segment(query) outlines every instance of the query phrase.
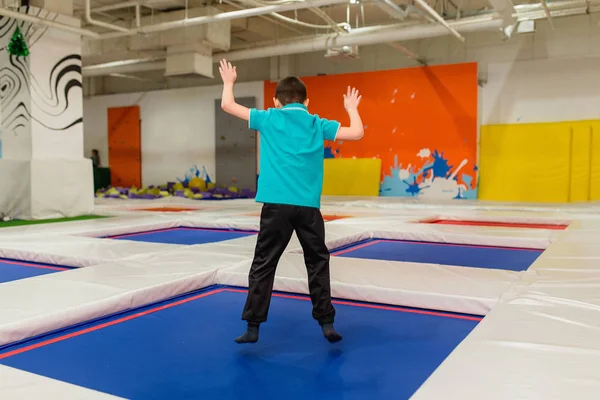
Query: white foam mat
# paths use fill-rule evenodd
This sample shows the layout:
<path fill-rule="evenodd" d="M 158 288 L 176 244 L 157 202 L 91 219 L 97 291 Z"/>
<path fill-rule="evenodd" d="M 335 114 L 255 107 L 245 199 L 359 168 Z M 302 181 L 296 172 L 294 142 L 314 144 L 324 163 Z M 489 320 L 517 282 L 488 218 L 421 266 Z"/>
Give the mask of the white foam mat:
<path fill-rule="evenodd" d="M 34 399 L 57 400 L 67 399 L 74 400 L 116 400 L 120 398 L 67 383 L 27 372 L 9 367 L 0 365 L 0 394 L 3 399 L 12 400 L 30 400 Z"/>
<path fill-rule="evenodd" d="M 594 367 L 600 356 L 595 339 L 600 328 L 600 205 L 519 205 L 455 201 L 441 203 L 389 198 L 330 198 L 323 200 L 323 215 L 345 217 L 326 223 L 327 244 L 332 249 L 370 238 L 394 239 L 506 247 L 547 249 L 527 271 L 521 272 L 429 264 L 331 257 L 332 294 L 340 298 L 487 316 L 414 395 L 416 399 L 584 399 L 597 397 L 600 375 Z M 94 213 L 112 218 L 0 229 L 0 257 L 83 268 L 0 284 L 0 346 L 76 324 L 160 301 L 214 284 L 245 286 L 257 237 L 249 236 L 223 242 L 188 246 L 107 239 L 102 237 L 180 227 L 258 230 L 260 206 L 249 200 L 203 202 L 185 199 L 170 198 L 152 201 L 98 199 Z M 96 398 L 97 394 L 15 370 L 0 368 L 0 377 L 10 373 L 23 382 L 19 389 L 0 378 L 0 397 L 12 392 L 34 399 L 46 385 L 56 385 L 56 393 L 66 393 L 61 398 Z M 281 260 L 274 285 L 277 290 L 308 293 L 301 247 L 295 235 Z M 430 219 L 460 220 L 536 224 L 570 224 L 567 230 L 534 229 L 418 223 Z M 181 212 L 154 211 L 150 209 L 189 207 Z"/>
<path fill-rule="evenodd" d="M 496 303 L 501 295 L 509 289 L 519 278 L 519 273 L 508 271 L 424 264 L 332 257 L 330 265 L 331 269 L 332 295 L 337 298 L 378 303 L 481 315 L 485 315 Z M 285 254 L 280 261 L 274 285 L 275 290 L 295 293 L 308 294 L 307 276 L 303 256 L 298 254 Z M 251 259 L 234 267 L 221 269 L 217 274 L 217 282 L 222 284 L 247 287 Z"/>

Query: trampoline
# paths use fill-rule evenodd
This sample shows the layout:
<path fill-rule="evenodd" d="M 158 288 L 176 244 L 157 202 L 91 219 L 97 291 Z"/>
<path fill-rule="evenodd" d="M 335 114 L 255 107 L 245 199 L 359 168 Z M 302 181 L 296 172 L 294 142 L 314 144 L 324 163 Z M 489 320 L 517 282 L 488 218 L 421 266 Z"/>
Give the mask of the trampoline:
<path fill-rule="evenodd" d="M 525 271 L 539 256 L 544 250 L 455 244 L 377 239 L 372 239 L 332 251 L 332 256 L 382 260 L 437 264 L 444 265 L 507 270 L 516 271 Z"/>
<path fill-rule="evenodd" d="M 429 220 L 421 221 L 421 223 L 433 224 L 448 225 L 476 226 L 489 227 L 498 227 L 519 228 L 538 229 L 561 230 L 567 229 L 568 225 L 564 224 L 535 223 L 524 223 L 508 222 L 486 221 L 460 220 L 453 220 L 435 219 L 433 220 Z"/>
<path fill-rule="evenodd" d="M 0 259 L 0 283 L 8 282 L 27 278 L 42 275 L 68 270 L 69 268 L 44 264 L 42 264 L 5 259 Z"/>
<path fill-rule="evenodd" d="M 5 365 L 124 398 L 165 399 L 215 398 L 224 399 L 408 399 L 452 351 L 480 321 L 481 317 L 336 300 L 337 316 L 336 325 L 344 337 L 344 341 L 334 344 L 326 342 L 311 315 L 311 303 L 306 296 L 276 293 L 273 298 L 268 322 L 261 329 L 260 342 L 252 345 L 236 345 L 232 339 L 246 328 L 240 318 L 247 291 L 229 287 L 212 286 L 201 291 L 6 348 L 0 350 L 0 363 Z"/>
<path fill-rule="evenodd" d="M 110 239 L 130 240 L 132 241 L 149 242 L 170 244 L 189 245 L 212 243 L 234 239 L 257 234 L 253 231 L 228 230 L 201 228 L 193 228 L 179 227 L 174 228 L 133 233 L 107 237 Z"/>

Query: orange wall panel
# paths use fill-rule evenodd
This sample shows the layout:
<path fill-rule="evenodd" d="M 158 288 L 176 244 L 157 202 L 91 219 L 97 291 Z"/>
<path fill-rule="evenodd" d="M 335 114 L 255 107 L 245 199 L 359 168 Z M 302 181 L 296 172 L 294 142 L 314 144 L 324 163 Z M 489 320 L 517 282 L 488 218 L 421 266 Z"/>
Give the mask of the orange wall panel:
<path fill-rule="evenodd" d="M 141 137 L 140 106 L 108 108 L 108 135 L 109 155 L 111 174 L 111 185 L 123 187 L 141 187 Z"/>
<path fill-rule="evenodd" d="M 339 120 L 344 126 L 350 122 L 343 106 L 343 95 L 349 85 L 359 89 L 363 97 L 360 110 L 365 128 L 365 137 L 359 142 L 342 142 L 326 144 L 326 158 L 380 158 L 382 162 L 382 181 L 380 194 L 384 196 L 414 196 L 438 198 L 476 198 L 478 82 L 476 63 L 460 64 L 302 78 L 308 88 L 309 106 L 310 111 L 325 118 Z M 265 82 L 265 108 L 272 107 L 276 82 Z"/>

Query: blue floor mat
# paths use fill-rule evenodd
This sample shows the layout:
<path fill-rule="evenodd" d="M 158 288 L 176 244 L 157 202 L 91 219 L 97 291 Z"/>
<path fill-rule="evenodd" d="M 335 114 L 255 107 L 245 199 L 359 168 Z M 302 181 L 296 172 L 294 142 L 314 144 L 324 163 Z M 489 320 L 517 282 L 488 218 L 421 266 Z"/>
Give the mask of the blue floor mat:
<path fill-rule="evenodd" d="M 8 282 L 46 274 L 55 273 L 61 271 L 67 270 L 68 268 L 35 263 L 23 262 L 15 260 L 0 259 L 0 283 Z"/>
<path fill-rule="evenodd" d="M 311 318 L 311 303 L 304 297 L 274 297 L 271 306 L 269 321 L 261 327 L 260 343 L 252 345 L 237 345 L 232 340 L 246 328 L 239 317 L 246 298 L 245 291 L 218 287 L 215 292 L 206 292 L 172 302 L 163 303 L 159 311 L 151 312 L 157 305 L 112 318 L 112 325 L 96 329 L 103 321 L 75 329 L 84 333 L 75 337 L 64 338 L 71 330 L 38 340 L 48 343 L 40 347 L 31 342 L 16 348 L 8 348 L 0 354 L 2 364 L 110 394 L 133 399 L 287 399 L 325 399 L 330 400 L 375 399 L 408 399 L 438 366 L 478 323 L 479 318 L 411 310 L 401 311 L 397 308 L 349 303 L 337 304 L 336 327 L 345 336 L 343 341 L 332 345 L 325 341 L 316 322 Z M 136 312 L 142 316 L 132 317 Z"/>
<path fill-rule="evenodd" d="M 423 263 L 430 263 L 444 265 L 460 266 L 518 271 L 526 270 L 541 254 L 544 250 L 477 246 L 422 242 L 417 242 L 373 239 L 356 245 L 333 251 L 334 256 L 369 259 Z"/>
<path fill-rule="evenodd" d="M 174 228 L 163 230 L 137 233 L 110 237 L 111 239 L 126 240 L 171 244 L 192 245 L 218 242 L 254 235 L 254 232 L 230 230 L 216 230 L 193 228 Z"/>

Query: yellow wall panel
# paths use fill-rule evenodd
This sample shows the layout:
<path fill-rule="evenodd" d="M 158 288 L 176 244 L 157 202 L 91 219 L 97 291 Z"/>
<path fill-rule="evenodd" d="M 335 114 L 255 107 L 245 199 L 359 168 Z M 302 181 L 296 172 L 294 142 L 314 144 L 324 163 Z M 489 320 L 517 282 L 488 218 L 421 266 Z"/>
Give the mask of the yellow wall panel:
<path fill-rule="evenodd" d="M 572 142 L 569 123 L 546 123 L 538 124 L 491 125 L 482 127 L 480 143 L 479 199 L 486 200 L 530 202 L 568 202 L 570 194 L 571 146 Z"/>
<path fill-rule="evenodd" d="M 590 152 L 591 165 L 590 166 L 590 189 L 589 200 L 596 201 L 600 201 L 600 121 L 594 121 L 591 125 Z"/>
<path fill-rule="evenodd" d="M 571 167 L 571 175 L 569 199 L 570 202 L 584 202 L 589 200 L 590 192 L 590 164 L 591 158 L 590 147 L 592 131 L 592 121 L 581 121 L 577 122 L 569 123 L 570 134 L 572 135 L 570 169 Z"/>
<path fill-rule="evenodd" d="M 380 187 L 382 163 L 380 159 L 355 159 L 351 158 L 345 159 L 342 158 L 338 159 L 324 159 L 324 174 L 323 195 L 338 196 L 378 196 Z"/>

